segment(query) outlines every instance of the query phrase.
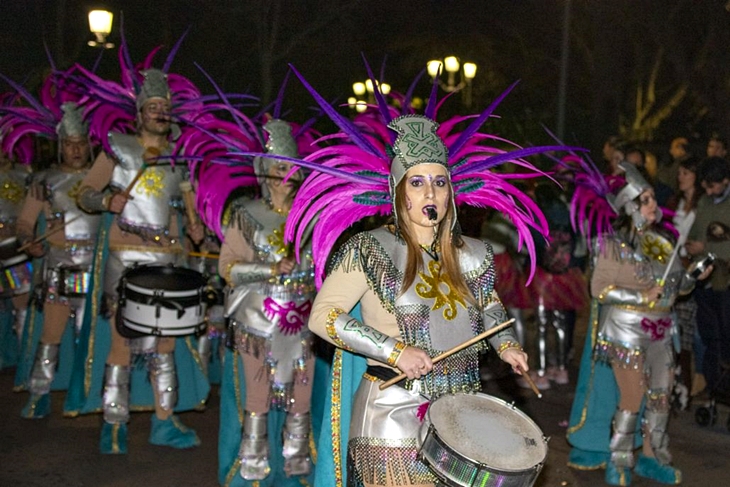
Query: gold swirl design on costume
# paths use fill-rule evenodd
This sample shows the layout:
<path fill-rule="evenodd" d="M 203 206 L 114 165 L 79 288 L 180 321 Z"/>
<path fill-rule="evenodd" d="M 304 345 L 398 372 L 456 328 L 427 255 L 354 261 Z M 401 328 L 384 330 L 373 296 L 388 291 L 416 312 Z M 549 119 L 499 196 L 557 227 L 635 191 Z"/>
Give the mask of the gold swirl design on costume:
<path fill-rule="evenodd" d="M 139 194 L 143 194 L 154 197 L 160 196 L 164 187 L 164 174 L 160 169 L 153 167 L 147 167 L 142 176 L 136 185 L 135 191 Z"/>
<path fill-rule="evenodd" d="M 12 203 L 19 203 L 22 199 L 24 195 L 24 188 L 20 185 L 13 181 L 9 179 L 4 179 L 0 185 L 0 199 L 6 200 Z"/>
<path fill-rule="evenodd" d="M 70 198 L 75 201 L 80 193 L 81 188 L 83 180 L 78 180 L 69 190 L 67 194 L 68 194 L 69 198 Z"/>
<path fill-rule="evenodd" d="M 461 304 L 466 310 L 466 304 L 463 298 L 458 294 L 449 278 L 445 275 L 441 275 L 440 270 L 440 264 L 433 259 L 428 263 L 429 276 L 419 271 L 419 275 L 423 283 L 416 283 L 415 290 L 419 297 L 426 299 L 435 299 L 431 310 L 436 310 L 445 307 L 443 314 L 445 319 L 450 321 L 457 317 L 457 304 Z M 443 291 L 442 286 L 446 286 L 447 292 Z"/>
<path fill-rule="evenodd" d="M 663 263 L 667 263 L 668 260 L 673 251 L 673 246 L 669 240 L 659 235 L 652 233 L 647 233 L 642 237 L 641 242 L 642 253 L 651 259 Z"/>
<path fill-rule="evenodd" d="M 286 244 L 284 240 L 284 232 L 285 222 L 283 222 L 279 228 L 274 230 L 267 238 L 268 243 L 270 244 L 275 251 L 276 254 L 285 255 L 289 254 L 289 248 Z"/>

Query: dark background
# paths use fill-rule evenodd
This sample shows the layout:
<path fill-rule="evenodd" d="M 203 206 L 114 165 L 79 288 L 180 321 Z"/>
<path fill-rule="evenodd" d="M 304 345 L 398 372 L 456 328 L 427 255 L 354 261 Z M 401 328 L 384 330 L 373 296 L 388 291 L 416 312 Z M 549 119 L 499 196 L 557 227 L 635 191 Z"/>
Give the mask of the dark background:
<path fill-rule="evenodd" d="M 213 90 L 193 63 L 197 62 L 228 92 L 247 92 L 268 101 L 275 97 L 290 62 L 329 100 L 347 101 L 353 82 L 366 79 L 362 54 L 395 90 L 404 91 L 429 59 L 453 54 L 479 65 L 474 83 L 472 111 L 483 109 L 513 81 L 522 80 L 516 90 L 503 102 L 497 113 L 504 118 L 491 123 L 490 130 L 526 144 L 549 143 L 542 124 L 557 132 L 561 54 L 568 52 L 564 134 L 565 142 L 593 148 L 593 159 L 601 159 L 599 150 L 608 135 L 617 134 L 654 148 L 662 159 L 672 136 L 687 135 L 698 153 L 703 152 L 707 137 L 715 131 L 727 137 L 730 125 L 730 14 L 722 0 L 285 0 L 137 0 L 94 2 L 78 0 L 1 0 L 0 5 L 0 72 L 35 90 L 49 70 L 44 43 L 61 69 L 77 62 L 91 67 L 100 51 L 85 44 L 91 38 L 86 17 L 88 10 L 103 6 L 116 14 L 110 41 L 120 44 L 121 19 L 134 62 L 138 62 L 157 45 L 165 46 L 157 58 L 161 67 L 170 48 L 187 29 L 188 33 L 171 69 L 188 76 L 206 93 Z M 290 81 L 285 100 L 294 117 L 306 117 L 314 103 L 297 81 Z M 118 79 L 117 49 L 104 52 L 97 73 L 112 79 Z M 466 111 L 459 93 L 443 106 L 443 115 Z M 560 46 L 569 5 L 569 40 L 567 52 Z M 426 97 L 430 85 L 425 75 L 416 93 Z"/>

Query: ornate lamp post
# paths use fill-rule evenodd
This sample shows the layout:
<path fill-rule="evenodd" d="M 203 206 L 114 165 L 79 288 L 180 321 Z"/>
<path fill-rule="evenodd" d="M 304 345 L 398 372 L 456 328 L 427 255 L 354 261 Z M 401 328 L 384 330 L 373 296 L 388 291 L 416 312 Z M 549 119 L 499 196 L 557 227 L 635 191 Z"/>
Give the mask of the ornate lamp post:
<path fill-rule="evenodd" d="M 106 49 L 110 49 L 115 47 L 113 43 L 106 41 L 107 36 L 110 34 L 112 29 L 113 13 L 105 10 L 93 10 L 88 13 L 89 26 L 91 33 L 95 35 L 95 40 L 88 41 L 88 45 L 92 47 L 98 47 Z"/>
<path fill-rule="evenodd" d="M 472 80 L 476 77 L 477 66 L 475 63 L 467 62 L 461 64 L 456 56 L 448 56 L 441 60 L 432 60 L 427 62 L 427 71 L 432 79 L 437 79 L 440 87 L 449 93 L 463 90 L 464 99 L 464 103 L 467 108 L 471 106 L 472 100 Z M 446 71 L 447 75 L 447 80 L 445 84 L 439 76 L 442 70 Z M 457 83 L 457 73 L 461 74 Z"/>
<path fill-rule="evenodd" d="M 353 83 L 352 87 L 355 97 L 348 98 L 348 105 L 359 113 L 364 112 L 367 108 L 367 104 L 375 103 L 373 83 L 371 79 L 367 79 L 366 81 Z M 388 83 L 380 82 L 375 82 L 378 84 L 380 91 L 383 95 L 387 95 L 391 92 L 391 87 Z"/>

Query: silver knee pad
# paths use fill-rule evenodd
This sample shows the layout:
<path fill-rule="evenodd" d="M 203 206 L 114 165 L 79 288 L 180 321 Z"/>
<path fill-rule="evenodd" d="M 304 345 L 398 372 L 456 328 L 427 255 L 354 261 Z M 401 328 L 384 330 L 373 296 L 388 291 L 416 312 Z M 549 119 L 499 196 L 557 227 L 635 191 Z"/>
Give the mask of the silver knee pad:
<path fill-rule="evenodd" d="M 165 410 L 171 410 L 176 405 L 178 396 L 178 386 L 173 352 L 164 354 L 156 354 L 151 357 L 149 363 L 149 370 L 152 382 L 156 391 L 160 407 Z"/>
<path fill-rule="evenodd" d="M 30 377 L 29 390 L 33 395 L 44 395 L 49 393 L 55 375 L 58 362 L 59 344 L 46 344 L 40 343 L 37 349 L 35 359 Z"/>
<path fill-rule="evenodd" d="M 634 464 L 634 457 L 633 453 L 634 447 L 634 438 L 638 417 L 638 413 L 634 413 L 622 410 L 617 410 L 614 415 L 613 422 L 613 434 L 610 441 L 611 460 L 617 467 L 624 467 L 633 468 Z"/>
<path fill-rule="evenodd" d="M 285 472 L 289 475 L 307 475 L 311 471 L 309 445 L 310 419 L 310 414 L 308 413 L 297 414 L 289 413 L 286 417 L 283 435 L 283 456 L 285 459 Z"/>
<path fill-rule="evenodd" d="M 130 375 L 130 368 L 126 366 L 116 365 L 107 365 L 105 372 L 105 382 L 103 396 L 103 417 L 105 422 L 114 424 L 125 423 L 129 422 L 129 397 Z"/>
<path fill-rule="evenodd" d="M 239 452 L 239 458 L 241 462 L 240 473 L 241 477 L 247 480 L 260 480 L 266 478 L 270 472 L 270 468 L 268 458 L 268 447 L 267 426 L 268 416 L 266 413 L 260 414 L 244 411 L 244 418 L 241 442 Z"/>

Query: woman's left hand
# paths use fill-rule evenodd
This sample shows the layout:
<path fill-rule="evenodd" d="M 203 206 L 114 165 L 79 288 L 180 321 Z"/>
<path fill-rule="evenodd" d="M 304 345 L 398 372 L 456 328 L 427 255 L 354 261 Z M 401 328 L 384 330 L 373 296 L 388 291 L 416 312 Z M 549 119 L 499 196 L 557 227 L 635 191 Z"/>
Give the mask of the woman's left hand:
<path fill-rule="evenodd" d="M 502 353 L 500 358 L 505 362 L 511 365 L 514 371 L 521 375 L 522 372 L 526 372 L 530 369 L 527 363 L 528 356 L 523 350 L 516 348 L 509 348 Z"/>

